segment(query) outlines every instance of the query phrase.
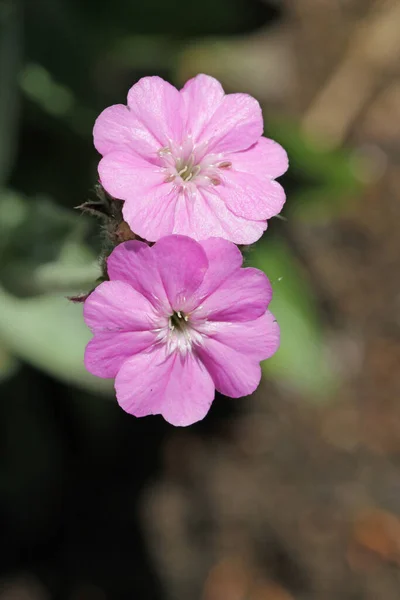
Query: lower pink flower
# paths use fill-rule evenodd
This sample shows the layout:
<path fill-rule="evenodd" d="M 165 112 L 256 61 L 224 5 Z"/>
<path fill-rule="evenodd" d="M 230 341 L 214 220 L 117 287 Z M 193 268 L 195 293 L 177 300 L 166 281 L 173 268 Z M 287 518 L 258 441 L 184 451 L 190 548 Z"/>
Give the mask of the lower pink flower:
<path fill-rule="evenodd" d="M 214 398 L 215 389 L 231 398 L 251 394 L 258 386 L 261 376 L 260 362 L 274 354 L 279 345 L 279 328 L 268 308 L 273 292 L 265 274 L 255 268 L 242 268 L 242 255 L 234 244 L 220 238 L 213 238 L 200 242 L 184 236 L 171 235 L 163 238 L 151 247 L 136 241 L 126 242 L 116 247 L 108 260 L 109 281 L 100 284 L 85 302 L 83 317 L 95 336 L 86 347 L 85 366 L 92 374 L 105 378 L 114 378 L 118 402 L 124 410 L 138 417 L 153 414 L 160 414 L 173 425 L 187 426 L 205 417 Z"/>

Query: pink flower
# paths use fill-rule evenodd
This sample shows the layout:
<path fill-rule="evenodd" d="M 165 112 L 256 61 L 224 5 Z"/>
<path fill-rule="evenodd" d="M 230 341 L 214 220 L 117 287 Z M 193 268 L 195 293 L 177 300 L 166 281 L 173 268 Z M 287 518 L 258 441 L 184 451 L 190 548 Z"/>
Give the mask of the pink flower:
<path fill-rule="evenodd" d="M 103 111 L 97 119 L 94 129 L 94 144 L 103 157 L 99 165 L 100 181 L 109 194 L 124 201 L 123 216 L 135 233 L 149 241 L 155 241 L 166 235 L 174 233 L 186 235 L 198 240 L 218 236 L 238 244 L 250 244 L 259 239 L 267 227 L 267 220 L 280 212 L 285 200 L 284 190 L 274 179 L 287 171 L 288 162 L 286 153 L 280 145 L 263 137 L 263 120 L 259 103 L 248 94 L 225 94 L 218 80 L 205 75 L 199 75 L 187 82 L 181 92 L 159 77 L 144 77 L 129 90 L 128 105 L 114 105 Z"/>
<path fill-rule="evenodd" d="M 163 238 L 151 247 L 139 241 L 126 242 L 116 247 L 108 260 L 109 281 L 100 284 L 84 303 L 84 318 L 95 335 L 86 348 L 85 366 L 92 374 L 105 378 L 114 378 L 118 402 L 124 410 L 138 417 L 153 414 L 160 414 L 172 424 L 186 426 L 204 418 L 214 398 L 215 389 L 228 396 L 239 397 L 250 394 L 257 388 L 261 375 L 259 362 L 275 353 L 279 344 L 279 328 L 268 308 L 272 293 L 269 281 L 261 271 L 253 268 L 242 268 L 242 255 L 235 245 L 220 238 L 212 238 L 199 243 L 189 237 L 172 235 Z"/>

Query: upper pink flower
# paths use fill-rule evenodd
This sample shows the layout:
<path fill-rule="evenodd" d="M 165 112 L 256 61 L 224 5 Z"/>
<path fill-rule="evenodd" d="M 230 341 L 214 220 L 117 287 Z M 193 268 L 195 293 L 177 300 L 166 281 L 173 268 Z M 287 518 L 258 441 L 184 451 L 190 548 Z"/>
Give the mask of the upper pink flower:
<path fill-rule="evenodd" d="M 242 268 L 242 255 L 235 245 L 220 238 L 212 238 L 199 243 L 187 237 L 171 235 L 163 238 L 151 247 L 139 241 L 126 242 L 116 247 L 108 259 L 109 281 L 100 284 L 84 303 L 84 318 L 95 335 L 86 348 L 85 365 L 90 372 L 103 378 L 114 378 L 118 402 L 124 410 L 136 416 L 160 414 L 173 425 L 188 425 L 205 417 L 214 398 L 215 389 L 228 396 L 237 397 L 250 394 L 259 384 L 261 373 L 259 362 L 275 353 L 279 344 L 279 328 L 268 308 L 272 293 L 270 284 L 263 272 L 253 268 Z"/>
<path fill-rule="evenodd" d="M 225 94 L 221 84 L 213 78 L 202 74 L 190 80 L 180 91 L 159 77 L 145 77 L 133 86 L 128 93 L 128 105 L 114 105 L 104 110 L 97 119 L 94 128 L 94 144 L 103 157 L 99 165 L 100 181 L 109 194 L 124 201 L 123 215 L 133 231 L 144 239 L 155 241 L 166 235 L 174 233 L 187 235 L 197 240 L 218 236 L 239 244 L 250 244 L 259 239 L 267 227 L 267 220 L 280 212 L 285 200 L 283 188 L 273 180 L 287 170 L 288 162 L 286 153 L 280 145 L 263 137 L 263 119 L 259 103 L 247 94 Z"/>

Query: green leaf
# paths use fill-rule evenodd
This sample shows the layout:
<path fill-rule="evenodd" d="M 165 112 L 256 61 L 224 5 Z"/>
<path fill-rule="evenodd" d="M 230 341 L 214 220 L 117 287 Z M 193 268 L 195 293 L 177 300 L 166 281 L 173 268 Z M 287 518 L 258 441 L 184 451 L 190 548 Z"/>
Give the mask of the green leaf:
<path fill-rule="evenodd" d="M 1 274 L 3 278 L 13 281 L 15 287 L 22 291 L 45 295 L 19 299 L 0 286 L 0 375 L 11 367 L 9 357 L 10 353 L 63 380 L 93 390 L 108 390 L 112 387 L 110 383 L 94 377 L 86 372 L 83 363 L 84 348 L 91 336 L 82 318 L 82 306 L 73 304 L 64 297 L 54 292 L 61 291 L 65 296 L 81 291 L 86 292 L 93 288 L 100 273 L 98 262 L 84 240 L 87 221 L 71 211 L 64 210 L 45 199 L 28 201 L 15 192 L 3 191 L 0 195 L 0 236 Z"/>
<path fill-rule="evenodd" d="M 83 359 L 85 346 L 91 337 L 91 333 L 84 323 L 82 313 L 82 306 L 71 303 L 64 297 L 53 295 L 48 295 L 25 299 L 15 298 L 0 287 L 0 338 L 4 343 L 15 355 L 61 380 L 88 389 L 103 392 L 108 392 L 112 390 L 112 382 L 91 376 L 85 369 Z"/>
<path fill-rule="evenodd" d="M 54 116 L 64 116 L 69 114 L 75 108 L 75 98 L 70 89 L 65 86 L 54 81 L 51 75 L 42 65 L 31 63 L 24 67 L 20 75 L 20 84 L 21 88 L 28 97 L 35 102 L 40 105 L 43 110 Z"/>
<path fill-rule="evenodd" d="M 333 218 L 344 214 L 353 207 L 355 202 L 357 202 L 354 192 L 343 190 L 339 191 L 334 187 L 328 184 L 324 186 L 309 186 L 288 194 L 288 202 L 285 211 L 289 219 L 291 215 L 298 220 L 311 224 L 325 222 Z"/>
<path fill-rule="evenodd" d="M 101 275 L 101 271 L 99 263 L 90 249 L 83 241 L 79 240 L 79 233 L 75 230 L 74 235 L 67 239 L 61 248 L 59 255 L 57 260 L 38 266 L 33 273 L 33 278 L 35 287 L 42 292 L 45 291 L 59 292 L 82 291 L 90 291 L 95 285 L 96 281 Z"/>
<path fill-rule="evenodd" d="M 101 273 L 98 261 L 85 240 L 89 225 L 88 219 L 77 213 L 60 208 L 47 198 L 26 199 L 14 192 L 5 189 L 0 195 L 0 274 L 3 284 L 15 295 L 24 296 L 47 292 L 86 292 L 94 287 L 95 282 Z"/>
<path fill-rule="evenodd" d="M 17 228 L 27 219 L 28 213 L 28 207 L 24 198 L 16 192 L 12 190 L 0 190 L 0 254 L 5 251 L 7 247 L 11 242 Z"/>
<path fill-rule="evenodd" d="M 294 121 L 279 119 L 266 122 L 266 134 L 280 143 L 288 153 L 290 161 L 290 168 L 295 175 L 305 176 L 321 184 L 328 184 L 338 190 L 351 190 L 355 191 L 359 189 L 360 183 L 353 165 L 351 150 L 342 148 L 327 149 L 307 137 L 303 132 L 299 124 Z"/>
<path fill-rule="evenodd" d="M 265 374 L 276 379 L 286 385 L 312 397 L 320 397 L 333 391 L 336 381 L 324 351 L 323 335 L 317 309 L 310 288 L 301 274 L 299 266 L 287 247 L 281 240 L 269 238 L 266 242 L 258 243 L 248 257 L 248 262 L 266 273 L 273 286 L 274 293 L 270 308 L 279 323 L 281 334 L 281 343 L 278 352 L 270 359 L 263 363 L 263 370 Z"/>
<path fill-rule="evenodd" d="M 18 368 L 19 364 L 15 357 L 9 352 L 5 345 L 4 346 L 0 338 L 0 383 L 6 379 L 14 374 Z"/>
<path fill-rule="evenodd" d="M 363 184 L 354 159 L 354 152 L 350 149 L 340 148 L 328 149 L 309 139 L 302 131 L 299 124 L 292 121 L 279 119 L 270 121 L 266 124 L 266 134 L 280 143 L 288 151 L 289 161 L 289 170 L 286 177 L 287 202 L 285 208 L 285 216 L 293 216 L 309 222 L 319 222 L 343 213 L 347 208 L 353 205 L 362 190 Z"/>

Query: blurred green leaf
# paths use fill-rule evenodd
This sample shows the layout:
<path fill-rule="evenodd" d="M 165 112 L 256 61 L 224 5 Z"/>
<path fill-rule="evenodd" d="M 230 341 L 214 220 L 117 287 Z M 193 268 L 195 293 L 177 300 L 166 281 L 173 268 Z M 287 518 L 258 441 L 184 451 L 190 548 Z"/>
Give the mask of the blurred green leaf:
<path fill-rule="evenodd" d="M 21 300 L 0 287 L 0 330 L 1 350 L 5 347 L 4 362 L 6 366 L 8 351 L 59 378 L 90 389 L 101 390 L 110 388 L 109 384 L 88 374 L 83 366 L 83 354 L 85 345 L 90 338 L 90 333 L 83 322 L 81 306 L 73 305 L 64 297 L 56 296 L 55 292 L 60 290 L 66 295 L 91 289 L 100 273 L 99 264 L 84 240 L 88 222 L 78 214 L 59 208 L 47 199 L 28 200 L 14 192 L 5 189 L 0 195 L 0 235 L 1 275 L 17 289 L 37 294 L 49 289 L 52 293 Z M 0 351 L 0 377 L 2 355 Z"/>
<path fill-rule="evenodd" d="M 60 249 L 59 254 L 56 260 L 39 266 L 35 270 L 33 274 L 35 285 L 40 291 L 63 292 L 72 291 L 90 291 L 95 285 L 96 281 L 101 275 L 101 270 L 100 265 L 94 254 L 88 246 L 83 240 L 84 227 L 76 227 L 66 239 Z"/>
<path fill-rule="evenodd" d="M 30 63 L 25 66 L 20 75 L 19 80 L 20 86 L 22 90 L 29 99 L 40 107 L 44 112 L 52 116 L 62 119 L 75 133 L 86 138 L 90 135 L 97 114 L 91 109 L 78 104 L 74 94 L 68 87 L 55 81 L 50 73 L 42 65 L 34 63 Z"/>
<path fill-rule="evenodd" d="M 83 362 L 84 349 L 91 336 L 90 332 L 83 321 L 82 312 L 82 306 L 71 303 L 64 297 L 49 295 L 26 299 L 15 298 L 0 287 L 0 338 L 15 355 L 59 379 L 91 390 L 109 392 L 112 388 L 111 382 L 94 377 L 86 371 Z"/>
<path fill-rule="evenodd" d="M 280 143 L 288 152 L 291 170 L 296 174 L 308 177 L 316 182 L 328 184 L 338 190 L 358 190 L 360 186 L 351 158 L 352 152 L 344 148 L 327 149 L 318 145 L 307 137 L 296 122 L 285 119 L 267 120 L 266 127 L 266 134 Z"/>
<path fill-rule="evenodd" d="M 347 209 L 351 207 L 355 201 L 354 192 L 343 190 L 339 191 L 328 183 L 327 185 L 313 186 L 305 187 L 288 194 L 288 204 L 285 213 L 308 223 L 317 223 L 331 219 L 344 213 Z"/>
<path fill-rule="evenodd" d="M 15 0 L 1 0 L 0 5 L 0 188 L 8 178 L 13 163 L 16 146 L 16 135 L 19 106 L 18 74 L 21 60 L 21 19 L 19 2 Z"/>
<path fill-rule="evenodd" d="M 43 262 L 57 257 L 64 242 L 74 229 L 78 227 L 82 228 L 88 221 L 77 213 L 58 206 L 50 199 L 46 197 L 27 198 L 13 190 L 2 190 L 0 194 L 0 230 L 7 238 L 7 253 L 15 259 L 19 257 L 26 259 L 27 258 L 34 262 Z"/>
<path fill-rule="evenodd" d="M 0 273 L 1 279 L 8 290 L 17 295 L 32 295 L 45 292 L 75 292 L 88 291 L 93 287 L 96 280 L 100 275 L 100 268 L 96 257 L 90 249 L 85 239 L 89 225 L 88 219 L 78 213 L 61 208 L 46 198 L 27 199 L 12 191 L 6 190 L 0 193 Z"/>
<path fill-rule="evenodd" d="M 28 210 L 25 200 L 21 195 L 12 190 L 0 190 L 0 258 L 11 242 L 15 231 L 25 220 L 27 218 Z"/>
<path fill-rule="evenodd" d="M 280 143 L 288 151 L 290 165 L 287 177 L 289 181 L 288 190 L 288 200 L 285 210 L 285 214 L 305 219 L 309 222 L 319 221 L 339 214 L 354 202 L 362 189 L 362 183 L 354 163 L 352 150 L 342 148 L 328 149 L 322 147 L 307 138 L 297 123 L 287 120 L 280 119 L 268 121 L 266 134 Z M 296 184 L 295 191 L 291 194 L 290 187 L 290 180 L 294 180 Z"/>
<path fill-rule="evenodd" d="M 35 288 L 41 291 L 47 290 L 47 291 L 71 293 L 75 294 L 87 292 L 94 288 L 96 281 L 101 275 L 97 261 L 87 265 L 63 265 L 55 262 L 38 268 L 34 274 L 34 278 Z"/>
<path fill-rule="evenodd" d="M 20 75 L 20 85 L 22 89 L 29 98 L 39 104 L 44 111 L 56 116 L 63 116 L 71 112 L 75 104 L 75 99 L 73 93 L 65 86 L 54 81 L 49 72 L 43 66 L 33 63 L 26 65 Z"/>
<path fill-rule="evenodd" d="M 0 338 L 0 382 L 12 376 L 16 371 L 19 365 L 18 361 L 16 359 L 8 350 L 3 344 Z"/>
<path fill-rule="evenodd" d="M 274 295 L 270 307 L 280 326 L 281 332 L 281 342 L 279 351 L 270 359 L 263 363 L 263 372 L 285 384 L 306 394 L 320 397 L 333 391 L 336 381 L 325 355 L 321 327 L 316 306 L 310 288 L 302 277 L 299 266 L 284 242 L 270 237 L 266 242 L 258 243 L 248 256 L 248 263 L 264 271 L 273 285 Z"/>

